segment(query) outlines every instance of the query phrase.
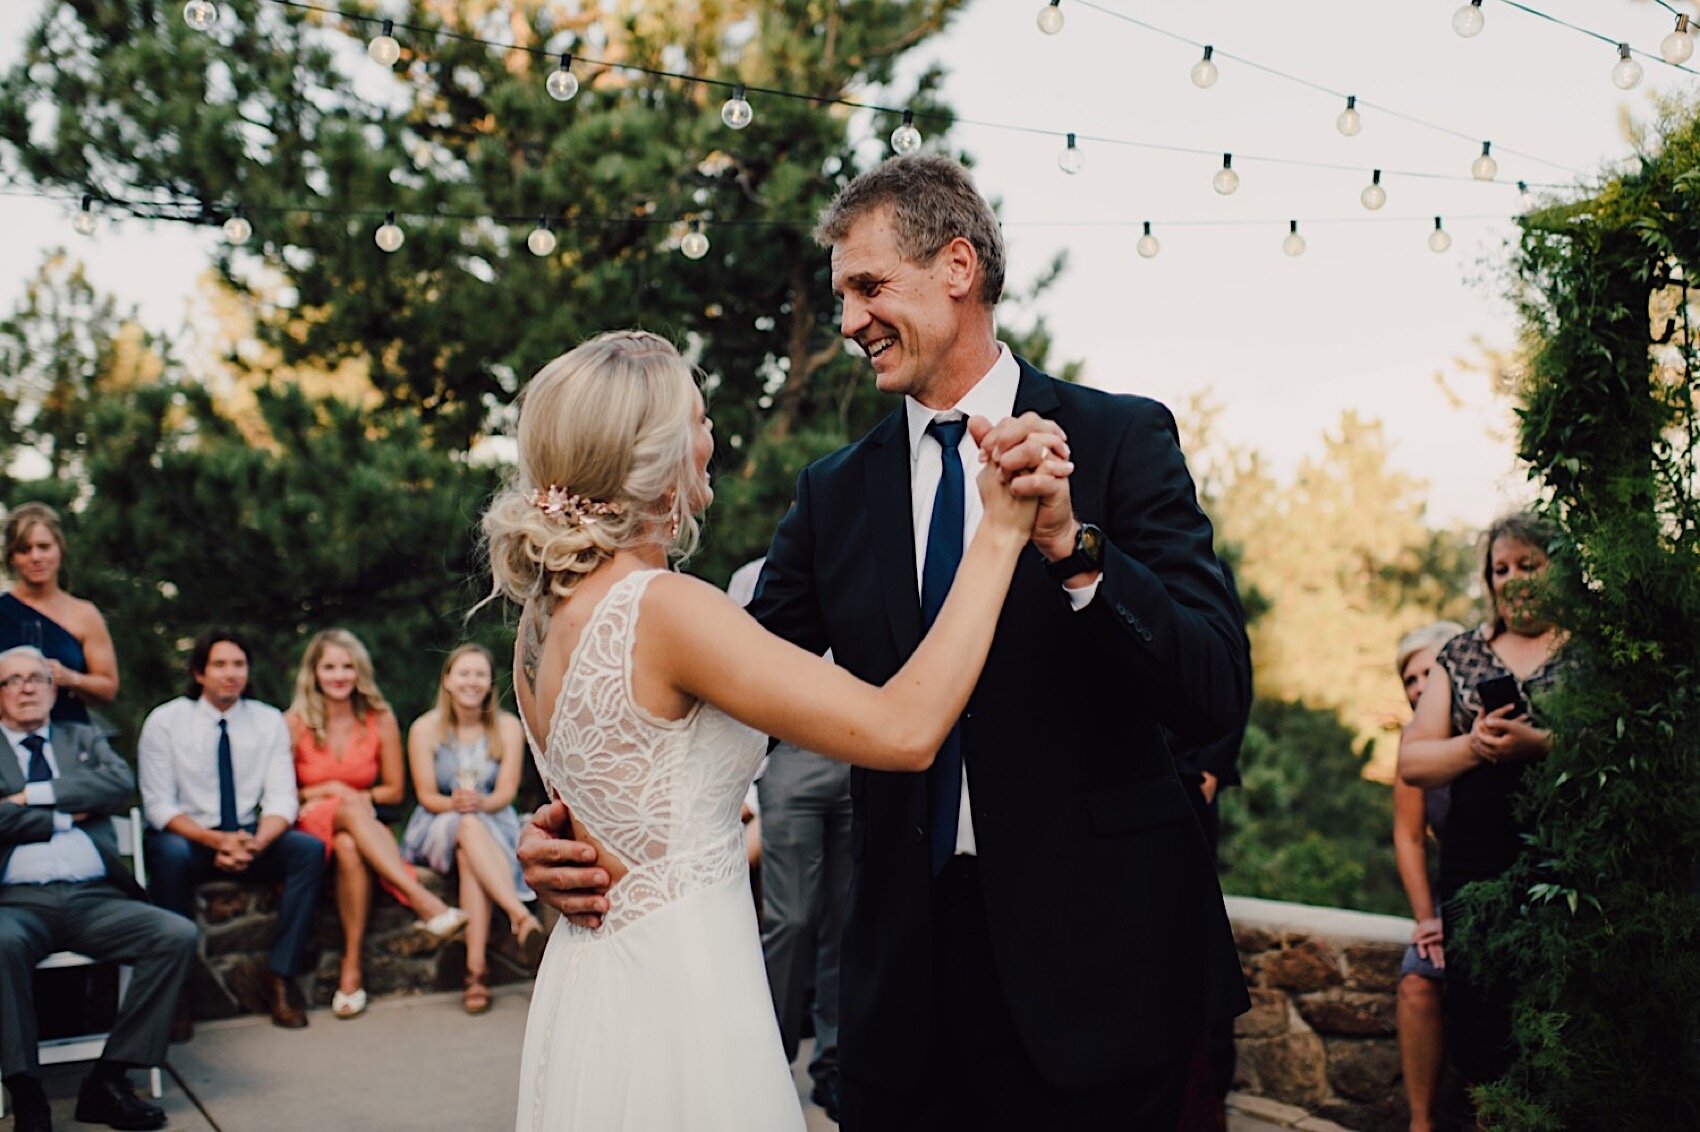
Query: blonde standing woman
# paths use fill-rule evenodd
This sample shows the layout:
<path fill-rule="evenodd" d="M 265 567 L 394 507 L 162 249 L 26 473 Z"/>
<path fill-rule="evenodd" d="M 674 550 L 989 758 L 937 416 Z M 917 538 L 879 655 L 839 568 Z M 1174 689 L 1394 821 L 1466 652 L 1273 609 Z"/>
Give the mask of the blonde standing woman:
<path fill-rule="evenodd" d="M 767 632 L 719 589 L 667 568 L 695 543 L 697 518 L 712 498 L 707 468 L 713 449 L 712 427 L 688 366 L 669 342 L 650 334 L 625 330 L 597 337 L 545 366 L 522 394 L 517 481 L 493 501 L 484 518 L 495 592 L 524 606 L 516 655 L 517 697 L 547 789 L 571 808 L 574 837 L 598 847 L 611 878 L 607 912 L 595 929 L 559 920 L 534 988 L 523 1057 L 516 1127 L 523 1129 L 684 1128 L 741 1132 L 803 1129 L 802 1111 L 781 1046 L 748 889 L 739 809 L 771 735 L 846 761 L 889 770 L 924 770 L 962 711 L 986 657 L 1015 563 L 1029 540 L 1036 506 L 1015 498 L 992 463 L 978 477 L 985 512 L 936 620 L 911 660 L 881 688 Z M 976 417 L 967 426 L 977 442 L 992 426 Z"/>
<path fill-rule="evenodd" d="M 534 896 L 521 877 L 515 852 L 520 823 L 513 806 L 526 754 L 520 721 L 498 707 L 492 654 L 480 644 L 468 643 L 454 649 L 443 664 L 436 706 L 413 722 L 408 734 L 408 759 L 418 804 L 402 836 L 402 854 L 410 861 L 458 878 L 460 906 L 468 917 L 466 936 L 467 969 L 463 1005 L 469 1014 L 488 1011 L 491 999 L 487 976 L 487 952 L 492 908 L 500 908 L 507 917 L 525 960 L 534 966 L 542 950 L 543 928 L 525 906 Z"/>
<path fill-rule="evenodd" d="M 298 671 L 294 699 L 284 718 L 290 732 L 300 803 L 296 827 L 320 840 L 336 865 L 336 896 L 346 944 L 331 1012 L 338 1018 L 352 1018 L 365 1011 L 369 999 L 363 986 L 362 947 L 370 910 L 371 877 L 374 872 L 387 891 L 420 918 L 422 929 L 441 943 L 465 928 L 466 916 L 423 887 L 404 860 L 388 827 L 377 817 L 376 806 L 400 804 L 405 792 L 398 721 L 376 685 L 369 653 L 352 632 L 329 628 L 310 639 Z"/>

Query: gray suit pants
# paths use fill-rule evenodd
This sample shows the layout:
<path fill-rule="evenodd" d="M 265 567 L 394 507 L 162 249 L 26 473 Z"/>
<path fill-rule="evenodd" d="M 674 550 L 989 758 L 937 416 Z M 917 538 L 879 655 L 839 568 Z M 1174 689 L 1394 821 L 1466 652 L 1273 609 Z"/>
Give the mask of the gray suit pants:
<path fill-rule="evenodd" d="M 774 748 L 757 789 L 761 809 L 763 922 L 762 940 L 768 975 L 787 1059 L 795 1058 L 813 983 L 812 1014 L 816 1045 L 809 1072 L 816 1082 L 836 1088 L 840 944 L 851 871 L 850 852 L 851 806 L 849 766 L 784 743 Z"/>
<path fill-rule="evenodd" d="M 197 930 L 193 922 L 123 892 L 108 880 L 65 883 L 0 885 L 0 1076 L 39 1075 L 37 1024 L 31 977 L 37 962 L 58 950 L 72 950 L 98 960 L 132 965 L 133 972 L 103 1054 L 104 1059 L 139 1066 L 158 1066 L 166 1060 L 172 1014 L 196 948 Z"/>

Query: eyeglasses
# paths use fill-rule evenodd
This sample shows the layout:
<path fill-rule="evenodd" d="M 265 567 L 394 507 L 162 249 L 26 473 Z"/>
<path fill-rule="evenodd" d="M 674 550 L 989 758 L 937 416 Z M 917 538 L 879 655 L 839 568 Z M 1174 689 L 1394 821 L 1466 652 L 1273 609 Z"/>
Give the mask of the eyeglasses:
<path fill-rule="evenodd" d="M 52 685 L 54 681 L 51 675 L 44 673 L 32 673 L 28 675 L 20 674 L 0 679 L 0 691 L 10 692 L 22 688 L 34 689 L 48 687 Z"/>

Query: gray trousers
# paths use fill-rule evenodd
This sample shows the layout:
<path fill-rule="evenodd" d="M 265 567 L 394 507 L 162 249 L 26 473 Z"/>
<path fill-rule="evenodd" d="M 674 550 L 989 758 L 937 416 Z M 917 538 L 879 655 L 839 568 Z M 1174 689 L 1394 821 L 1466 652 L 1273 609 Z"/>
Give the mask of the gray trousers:
<path fill-rule="evenodd" d="M 851 802 L 849 765 L 782 743 L 774 748 L 757 787 L 761 810 L 763 923 L 762 938 L 766 966 L 786 1056 L 795 1059 L 813 984 L 812 1013 L 816 1044 L 809 1071 L 815 1081 L 836 1087 L 840 944 L 850 878 Z"/>
<path fill-rule="evenodd" d="M 180 990 L 195 953 L 197 932 L 194 922 L 130 896 L 106 880 L 84 882 L 0 885 L 0 1076 L 39 1075 L 37 1023 L 31 977 L 37 963 L 57 950 L 72 950 L 100 961 L 132 965 L 133 972 L 103 1053 L 103 1059 L 141 1066 L 159 1066 L 166 1060 L 170 1025 Z"/>

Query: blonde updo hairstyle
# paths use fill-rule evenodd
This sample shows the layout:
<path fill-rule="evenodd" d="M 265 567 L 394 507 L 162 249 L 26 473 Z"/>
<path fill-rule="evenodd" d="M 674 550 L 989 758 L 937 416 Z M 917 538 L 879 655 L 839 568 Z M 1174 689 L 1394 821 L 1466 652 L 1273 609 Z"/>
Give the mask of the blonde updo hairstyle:
<path fill-rule="evenodd" d="M 617 552 L 663 538 L 671 558 L 684 559 L 695 549 L 700 532 L 694 511 L 707 503 L 693 497 L 698 491 L 692 451 L 696 385 L 691 370 L 671 343 L 650 332 L 626 330 L 601 334 L 545 365 L 521 393 L 518 432 L 518 470 L 514 481 L 494 498 L 482 520 L 492 580 L 492 594 L 521 603 L 546 595 L 567 596 L 578 581 Z M 533 502 L 533 493 L 553 488 L 618 509 L 618 514 L 549 515 Z"/>

